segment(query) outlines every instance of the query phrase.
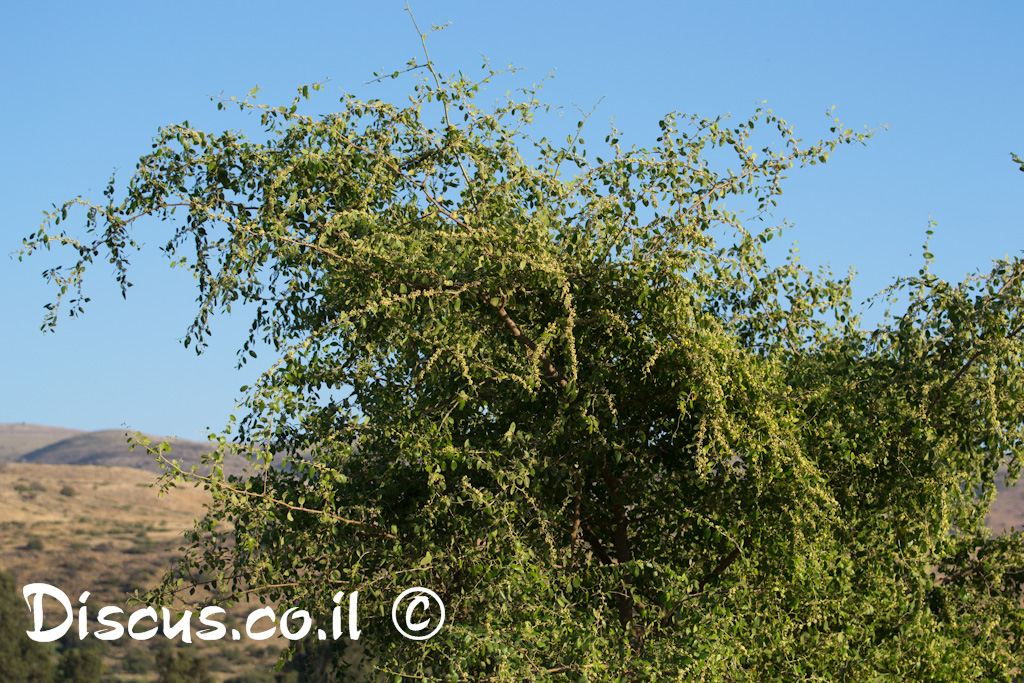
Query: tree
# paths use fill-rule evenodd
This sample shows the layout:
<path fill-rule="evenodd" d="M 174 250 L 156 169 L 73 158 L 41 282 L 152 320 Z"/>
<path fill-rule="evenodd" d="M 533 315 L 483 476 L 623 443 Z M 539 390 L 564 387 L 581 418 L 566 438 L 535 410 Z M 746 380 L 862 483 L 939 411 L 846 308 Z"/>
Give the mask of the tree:
<path fill-rule="evenodd" d="M 165 645 L 156 651 L 155 659 L 159 683 L 214 683 L 215 679 L 209 671 L 208 663 L 203 657 L 193 654 L 184 648 L 176 648 L 169 645 Z"/>
<path fill-rule="evenodd" d="M 0 572 L 0 680 L 12 683 L 48 683 L 54 679 L 55 668 L 53 663 L 54 651 L 46 645 L 31 640 L 27 634 L 32 628 L 27 607 L 18 592 L 13 575 L 6 572 Z"/>
<path fill-rule="evenodd" d="M 244 414 L 220 436 L 210 476 L 169 469 L 164 485 L 192 478 L 213 492 L 213 508 L 191 533 L 189 554 L 149 598 L 169 602 L 201 571 L 229 598 L 256 596 L 327 618 L 335 592 L 359 590 L 361 639 L 381 673 L 437 680 L 1005 680 L 1021 658 L 1024 554 L 1019 533 L 992 537 L 984 523 L 1001 466 L 1015 480 L 1022 446 L 1022 260 L 997 260 L 991 272 L 952 285 L 927 271 L 898 279 L 882 298 L 905 296 L 907 309 L 866 330 L 851 302 L 851 278 L 809 271 L 794 257 L 770 263 L 763 245 L 783 232 L 769 214 L 789 168 L 825 162 L 834 148 L 869 139 L 831 120 L 832 137 L 805 145 L 773 111 L 759 108 L 744 123 L 670 114 L 651 149 L 623 149 L 613 128 L 600 157 L 586 151 L 582 118 L 563 145 L 529 135 L 540 104 L 536 87 L 485 110 L 473 98 L 499 75 L 444 77 L 427 57 L 390 77 L 420 74 L 406 106 L 344 95 L 335 114 L 307 117 L 298 107 L 319 85 L 304 86 L 289 107 L 220 100 L 260 117 L 262 135 L 208 134 L 185 124 L 163 127 L 126 185 L 111 180 L 103 203 L 78 198 L 56 207 L 22 252 L 63 244 L 78 252 L 71 268 L 48 271 L 59 291 L 44 325 L 53 327 L 61 304 L 80 314 L 82 273 L 98 257 L 111 260 L 124 292 L 140 217 L 154 216 L 171 224 L 164 252 L 198 278 L 198 310 L 184 341 L 203 351 L 212 317 L 244 302 L 254 317 L 239 363 L 269 344 L 277 360 L 254 386 L 242 388 Z M 446 603 L 450 622 L 430 641 L 406 640 L 390 624 L 391 599 L 410 586 L 432 587 Z M 258 470 L 248 478 L 225 477 L 215 465 L 234 450 L 249 456 Z M 85 209 L 85 239 L 55 229 L 78 205 Z"/>
<path fill-rule="evenodd" d="M 77 643 L 67 645 L 61 655 L 57 680 L 69 683 L 99 683 L 102 679 L 104 671 L 103 653 L 99 647 L 91 644 L 84 647 Z"/>

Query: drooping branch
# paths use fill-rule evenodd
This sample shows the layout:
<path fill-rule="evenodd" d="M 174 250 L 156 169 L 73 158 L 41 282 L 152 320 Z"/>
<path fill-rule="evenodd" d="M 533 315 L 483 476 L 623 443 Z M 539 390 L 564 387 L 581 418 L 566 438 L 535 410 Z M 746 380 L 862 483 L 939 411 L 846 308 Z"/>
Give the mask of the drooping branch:
<path fill-rule="evenodd" d="M 581 508 L 583 479 L 582 472 L 578 471 L 574 487 L 573 516 L 573 524 L 570 536 L 570 547 L 574 547 L 578 537 L 581 525 Z"/>
<path fill-rule="evenodd" d="M 593 531 L 586 526 L 581 527 L 584 539 L 588 542 L 594 553 L 603 564 L 608 565 L 616 564 L 614 560 L 610 557 L 604 548 L 603 544 Z"/>
<path fill-rule="evenodd" d="M 748 536 L 744 541 L 742 545 L 734 548 L 732 552 L 720 561 L 718 565 L 709 573 L 702 578 L 698 586 L 698 592 L 701 592 L 710 581 L 719 576 L 742 555 L 742 548 L 748 544 L 750 540 Z"/>
<path fill-rule="evenodd" d="M 532 353 L 536 353 L 546 372 L 546 377 L 564 388 L 568 387 L 568 381 L 561 375 L 548 356 L 538 348 L 537 344 L 526 335 L 521 330 L 502 304 L 495 305 L 491 304 L 495 309 L 509 331 L 517 341 Z"/>

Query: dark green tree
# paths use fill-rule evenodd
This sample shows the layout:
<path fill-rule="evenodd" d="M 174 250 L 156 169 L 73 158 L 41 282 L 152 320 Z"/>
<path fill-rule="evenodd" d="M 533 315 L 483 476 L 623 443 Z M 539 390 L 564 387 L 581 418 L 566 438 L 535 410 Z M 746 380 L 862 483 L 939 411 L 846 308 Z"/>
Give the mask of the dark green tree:
<path fill-rule="evenodd" d="M 54 680 L 54 651 L 48 644 L 38 643 L 30 639 L 27 634 L 31 629 L 30 614 L 12 575 L 6 572 L 0 572 L 0 681 L 7 683 L 49 683 Z"/>
<path fill-rule="evenodd" d="M 120 668 L 126 673 L 141 674 L 145 674 L 154 670 L 155 666 L 154 658 L 148 649 L 144 647 L 131 647 L 126 653 L 121 662 Z"/>
<path fill-rule="evenodd" d="M 362 655 L 362 648 L 347 643 L 321 642 L 310 639 L 297 641 L 288 654 L 288 659 L 281 667 L 279 675 L 283 681 L 295 681 L 295 683 L 312 683 L 325 680 L 335 680 L 347 683 L 362 683 L 373 680 L 371 675 L 372 666 Z"/>
<path fill-rule="evenodd" d="M 60 656 L 57 680 L 68 683 L 98 683 L 103 680 L 104 666 L 102 649 L 95 646 L 73 646 L 65 649 Z"/>
<path fill-rule="evenodd" d="M 195 654 L 187 647 L 176 647 L 166 644 L 156 650 L 155 659 L 158 683 L 215 683 L 216 680 L 210 672 L 207 660 L 201 656 Z"/>
<path fill-rule="evenodd" d="M 380 672 L 399 680 L 943 680 L 1007 680 L 1022 660 L 1024 550 L 1019 533 L 992 537 L 984 523 L 1000 468 L 1017 477 L 1024 434 L 1024 262 L 1010 258 L 959 284 L 945 283 L 927 270 L 897 280 L 882 298 L 905 297 L 880 325 L 865 329 L 850 299 L 850 278 L 805 269 L 794 257 L 771 263 L 762 248 L 783 231 L 770 217 L 789 168 L 824 162 L 836 147 L 868 139 L 831 119 L 831 138 L 805 143 L 773 111 L 759 109 L 744 122 L 670 115 L 652 147 L 624 149 L 612 129 L 598 152 L 584 143 L 585 116 L 559 145 L 530 132 L 540 105 L 535 88 L 484 109 L 473 99 L 497 74 L 444 78 L 428 59 L 409 66 L 420 75 L 405 106 L 344 95 L 335 114 L 309 117 L 298 110 L 311 85 L 288 107 L 221 101 L 254 113 L 263 133 L 205 133 L 186 124 L 163 127 L 127 183 L 110 182 L 105 202 L 76 199 L 56 207 L 23 252 L 65 244 L 77 254 L 70 268 L 48 271 L 60 290 L 45 323 L 52 327 L 61 304 L 80 313 L 82 274 L 94 259 L 112 263 L 123 288 L 145 216 L 170 224 L 160 239 L 171 261 L 190 267 L 198 282 L 198 311 L 184 341 L 203 350 L 212 316 L 245 302 L 254 319 L 239 362 L 267 344 L 277 359 L 256 385 L 244 388 L 243 415 L 220 436 L 209 477 L 169 470 L 165 483 L 197 479 L 214 494 L 211 513 L 197 524 L 185 562 L 150 598 L 170 602 L 202 570 L 226 596 L 256 596 L 325 617 L 337 591 L 360 591 L 362 640 Z M 447 604 L 449 624 L 431 641 L 405 640 L 390 624 L 390 601 L 411 585 L 433 588 Z M 232 450 L 249 455 L 258 470 L 249 478 L 224 477 L 215 464 Z M 85 209 L 85 235 L 55 232 L 78 205 Z"/>

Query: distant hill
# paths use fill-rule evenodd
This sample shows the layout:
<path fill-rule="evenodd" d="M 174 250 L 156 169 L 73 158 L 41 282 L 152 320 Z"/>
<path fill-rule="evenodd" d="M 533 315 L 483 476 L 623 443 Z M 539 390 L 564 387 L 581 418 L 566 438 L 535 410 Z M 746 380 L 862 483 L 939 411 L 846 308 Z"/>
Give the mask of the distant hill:
<path fill-rule="evenodd" d="M 132 452 L 127 444 L 128 433 L 123 430 L 105 430 L 90 432 L 78 432 L 67 430 L 71 435 L 20 455 L 7 461 L 12 462 L 59 465 L 83 465 L 125 467 L 157 472 L 161 471 L 157 460 L 143 448 L 138 447 Z M 201 456 L 214 448 L 210 443 L 176 439 L 170 441 L 172 448 L 167 457 L 181 461 L 185 469 L 201 463 Z M 225 473 L 242 474 L 247 463 L 241 458 L 225 463 Z M 166 438 L 150 436 L 155 445 Z"/>
<path fill-rule="evenodd" d="M 73 429 L 22 423 L 12 423 L 10 424 L 0 424 L 0 463 L 11 462 L 23 455 L 57 442 L 86 432 Z"/>

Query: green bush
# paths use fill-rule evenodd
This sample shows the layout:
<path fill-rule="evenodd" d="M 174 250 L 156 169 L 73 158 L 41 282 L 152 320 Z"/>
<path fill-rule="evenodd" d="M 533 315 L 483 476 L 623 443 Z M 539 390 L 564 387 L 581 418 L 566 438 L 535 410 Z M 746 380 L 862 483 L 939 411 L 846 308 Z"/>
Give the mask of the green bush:
<path fill-rule="evenodd" d="M 17 589 L 14 578 L 11 574 L 0 572 L 0 681 L 11 683 L 47 682 L 52 680 L 54 675 L 53 650 L 45 644 L 35 642 L 29 638 L 27 632 L 31 627 L 25 604 Z"/>
<path fill-rule="evenodd" d="M 158 683 L 215 683 L 215 678 L 210 674 L 207 660 L 183 648 L 175 648 L 165 644 L 155 655 L 156 668 L 158 672 Z"/>
<path fill-rule="evenodd" d="M 104 668 L 102 652 L 98 647 L 73 647 L 66 650 L 61 654 L 57 680 L 62 682 L 73 683 L 99 683 L 102 679 Z"/>
<path fill-rule="evenodd" d="M 120 663 L 121 670 L 127 673 L 140 674 L 148 673 L 154 670 L 155 662 L 153 657 L 147 649 L 141 648 L 132 648 L 127 653 Z"/>

